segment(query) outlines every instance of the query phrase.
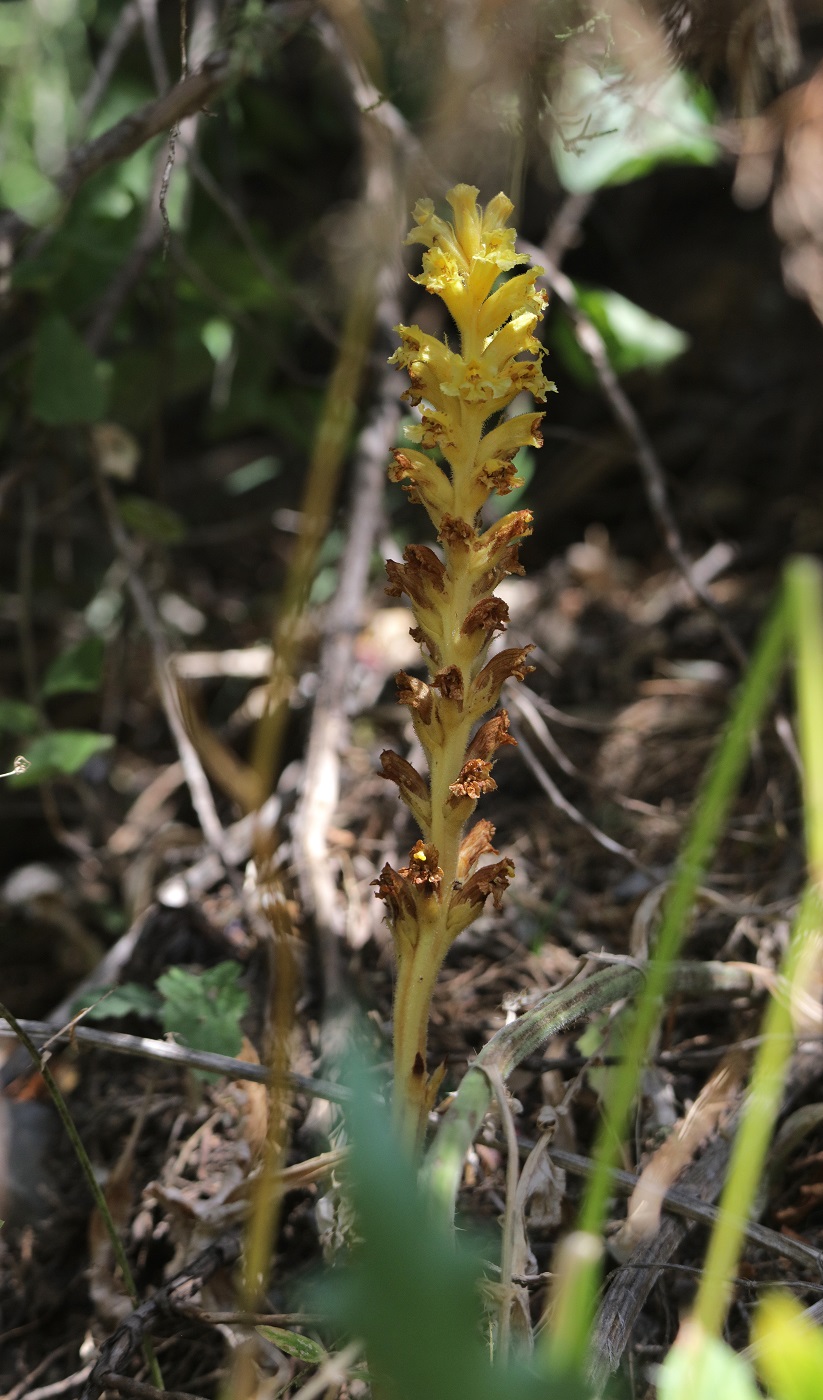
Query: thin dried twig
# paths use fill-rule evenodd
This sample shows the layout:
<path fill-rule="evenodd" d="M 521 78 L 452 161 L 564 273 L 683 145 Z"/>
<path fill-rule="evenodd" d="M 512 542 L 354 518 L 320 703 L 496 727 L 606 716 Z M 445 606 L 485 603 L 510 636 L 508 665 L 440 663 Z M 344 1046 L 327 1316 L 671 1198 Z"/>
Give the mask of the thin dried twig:
<path fill-rule="evenodd" d="M 347 707 L 353 663 L 355 636 L 361 625 L 373 546 L 379 527 L 389 449 L 395 437 L 400 415 L 394 372 L 389 368 L 384 371 L 376 404 L 359 437 L 356 449 L 348 534 L 340 564 L 338 592 L 328 614 L 318 667 L 319 679 L 307 749 L 302 797 L 294 819 L 295 852 L 304 903 L 314 922 L 320 948 L 326 1002 L 332 1005 L 340 1000 L 341 983 L 337 945 L 343 929 L 334 873 L 328 858 L 328 832 L 338 800 L 340 759 L 347 742 Z M 396 269 L 386 269 L 384 294 L 378 302 L 379 345 L 385 341 L 399 318 Z"/>
<path fill-rule="evenodd" d="M 586 1016 L 637 993 L 646 974 L 644 968 L 627 959 L 547 995 L 521 1017 L 500 1029 L 487 1043 L 463 1079 L 453 1101 L 442 1119 L 425 1161 L 424 1176 L 435 1197 L 438 1209 L 451 1221 L 465 1156 L 491 1102 L 492 1086 L 488 1069 L 498 1070 L 504 1079 L 553 1035 L 560 1033 Z M 675 962 L 670 969 L 669 992 L 701 996 L 710 990 L 752 994 L 762 989 L 761 970 L 752 965 L 713 963 Z"/>
<path fill-rule="evenodd" d="M 218 1238 L 165 1285 L 145 1301 L 120 1324 L 110 1338 L 102 1345 L 98 1358 L 86 1380 L 81 1400 L 96 1400 L 102 1389 L 111 1384 L 111 1373 L 119 1373 L 150 1332 L 155 1321 L 162 1317 L 178 1317 L 178 1306 L 198 1295 L 204 1283 L 220 1270 L 232 1267 L 240 1257 L 241 1247 L 239 1236 L 233 1234 Z"/>
<path fill-rule="evenodd" d="M 332 1386 L 339 1388 L 346 1379 L 347 1372 L 360 1355 L 363 1346 L 362 1342 L 353 1342 L 338 1353 L 329 1357 L 321 1366 L 313 1377 L 294 1396 L 293 1400 L 316 1400 L 316 1398 L 327 1394 Z"/>
<path fill-rule="evenodd" d="M 132 289 L 140 279 L 154 250 L 170 236 L 166 200 L 175 155 L 177 138 L 182 131 L 186 134 L 179 166 L 185 166 L 189 151 L 194 151 L 201 115 L 199 111 L 175 123 L 170 134 L 168 147 L 155 156 L 152 183 L 141 226 L 129 256 L 112 279 L 98 304 L 92 324 L 86 334 L 86 342 L 95 353 L 99 353 L 109 337 L 117 315 Z M 196 10 L 188 53 L 183 42 L 181 57 L 181 81 L 185 81 L 189 71 L 210 48 L 216 26 L 216 16 L 210 3 L 199 3 Z M 156 0 L 138 0 L 146 42 L 156 86 L 160 95 L 168 91 L 169 77 L 158 29 Z"/>
<path fill-rule="evenodd" d="M 519 752 L 540 786 L 557 809 L 561 811 L 573 822 L 587 831 L 594 841 L 604 849 L 626 861 L 634 868 L 656 880 L 658 876 L 626 847 L 606 834 L 579 811 L 560 790 L 541 763 L 523 734 L 520 726 L 515 720 L 511 727 L 519 747 Z M 513 692 L 510 701 L 513 708 L 520 709 L 519 697 Z"/>
<path fill-rule="evenodd" d="M 507 1155 L 505 1208 L 502 1231 L 500 1278 L 501 1294 L 500 1298 L 497 1347 L 500 1359 L 505 1360 L 509 1353 L 511 1340 L 511 1324 L 514 1236 L 516 1227 L 517 1191 L 519 1172 L 519 1155 L 516 1129 L 504 1082 L 499 1070 L 491 1068 L 487 1073 L 494 1090 L 505 1135 Z"/>
<path fill-rule="evenodd" d="M 136 1400 L 203 1400 L 203 1398 L 190 1392 L 171 1390 L 160 1390 L 153 1386 L 130 1377 L 121 1376 L 113 1372 L 108 1372 L 101 1377 L 103 1388 L 113 1390 L 120 1394 L 132 1397 Z"/>
<path fill-rule="evenodd" d="M 709 1203 L 717 1199 L 723 1186 L 734 1137 L 734 1121 L 710 1143 L 699 1159 L 688 1167 L 673 1190 L 667 1192 L 662 1205 L 668 1213 L 654 1239 L 639 1245 L 628 1262 L 631 1267 L 619 1268 L 611 1278 L 601 1306 L 593 1339 L 593 1368 L 600 1378 L 617 1368 L 638 1317 L 662 1267 L 670 1260 L 694 1223 L 712 1226 L 718 1211 Z M 823 1275 L 823 1252 L 750 1221 L 745 1232 L 749 1242 Z M 804 1054 L 797 1054 L 790 1074 L 790 1092 L 802 1092 L 818 1080 L 823 1059 L 820 1045 L 803 1043 Z M 630 1173 L 615 1171 L 612 1180 L 616 1193 L 630 1195 L 637 1179 Z M 570 1154 L 553 1153 L 569 1172 L 589 1172 L 591 1164 L 583 1166 L 587 1159 L 562 1160 Z M 671 1218 L 675 1211 L 680 1219 Z"/>
<path fill-rule="evenodd" d="M 123 7 L 111 32 L 99 56 L 95 70 L 86 90 L 78 102 L 78 114 L 83 129 L 87 126 L 95 112 L 113 77 L 120 60 L 140 21 L 140 11 L 138 0 L 130 0 Z"/>
<path fill-rule="evenodd" d="M 34 1044 L 76 1042 L 116 1054 L 159 1061 L 221 1075 L 232 1080 L 244 1080 L 265 1084 L 271 1083 L 271 1071 L 264 1065 L 251 1063 L 210 1052 L 194 1050 L 172 1042 L 101 1030 L 79 1025 L 59 1031 L 50 1023 L 22 1020 L 19 1024 Z M 286 1077 L 290 1086 L 296 1092 L 342 1104 L 350 1102 L 351 1092 L 340 1085 L 288 1071 Z M 0 1039 L 12 1037 L 15 1033 L 0 1024 Z"/>
<path fill-rule="evenodd" d="M 171 677 L 170 653 L 163 630 L 147 588 L 136 566 L 132 545 L 120 520 L 113 494 L 99 467 L 95 467 L 96 484 L 104 515 L 114 547 L 126 567 L 128 585 L 136 608 L 153 649 L 158 687 L 162 705 L 182 763 L 191 799 L 206 841 L 229 867 L 224 831 L 218 816 L 209 784 L 198 755 L 185 727 L 178 694 Z"/>
<path fill-rule="evenodd" d="M 54 182 L 59 193 L 67 203 L 89 179 L 103 168 L 132 154 L 155 136 L 167 131 L 183 118 L 202 108 L 211 97 L 225 85 L 230 73 L 230 59 L 228 53 L 221 51 L 208 55 L 200 68 L 161 97 L 144 105 L 135 112 L 129 114 L 99 136 L 74 149 L 69 155 L 66 165 Z M 28 230 L 29 226 L 15 211 L 7 211 L 0 219 L 0 244 L 15 245 Z"/>

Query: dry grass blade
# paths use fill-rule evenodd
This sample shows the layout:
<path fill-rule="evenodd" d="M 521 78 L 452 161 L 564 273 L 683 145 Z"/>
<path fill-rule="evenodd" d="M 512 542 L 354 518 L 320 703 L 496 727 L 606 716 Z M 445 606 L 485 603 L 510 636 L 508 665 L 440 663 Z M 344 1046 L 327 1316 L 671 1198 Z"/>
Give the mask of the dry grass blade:
<path fill-rule="evenodd" d="M 611 1251 L 619 1260 L 626 1260 L 641 1242 L 651 1239 L 658 1229 L 665 1195 L 711 1134 L 719 1129 L 736 1107 L 747 1069 L 748 1056 L 733 1050 L 717 1067 L 687 1114 L 679 1120 L 661 1146 L 653 1154 L 640 1176 L 630 1199 L 626 1220 L 609 1242 Z"/>

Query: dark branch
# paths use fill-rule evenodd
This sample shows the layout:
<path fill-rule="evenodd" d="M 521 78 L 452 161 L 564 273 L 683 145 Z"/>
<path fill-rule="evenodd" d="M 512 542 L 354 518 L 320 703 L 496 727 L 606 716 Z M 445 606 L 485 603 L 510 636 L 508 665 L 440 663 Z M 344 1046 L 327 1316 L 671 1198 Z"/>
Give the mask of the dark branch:
<path fill-rule="evenodd" d="M 55 181 L 56 187 L 66 201 L 70 201 L 85 182 L 109 164 L 126 158 L 156 136 L 167 131 L 184 118 L 199 110 L 225 85 L 230 73 L 230 56 L 227 51 L 219 51 L 208 56 L 198 70 L 182 80 L 168 92 L 129 114 L 98 137 L 83 144 L 71 152 L 65 166 Z M 0 217 L 0 242 L 13 245 L 29 231 L 29 225 L 15 211 L 8 211 Z"/>

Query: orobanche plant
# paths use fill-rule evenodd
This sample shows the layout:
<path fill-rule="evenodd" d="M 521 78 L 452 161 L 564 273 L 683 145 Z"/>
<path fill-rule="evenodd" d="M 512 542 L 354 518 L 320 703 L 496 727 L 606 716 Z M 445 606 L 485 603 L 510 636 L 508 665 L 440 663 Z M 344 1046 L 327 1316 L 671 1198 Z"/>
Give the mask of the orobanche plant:
<path fill-rule="evenodd" d="M 504 414 L 524 390 L 542 403 L 553 386 L 542 375 L 543 349 L 533 333 L 545 307 L 545 294 L 535 285 L 541 268 L 507 276 L 528 259 L 515 251 L 515 230 L 505 226 L 514 206 L 501 192 L 480 210 L 475 187 L 459 184 L 446 195 L 454 217 L 453 224 L 438 217 L 430 200 L 419 201 L 407 243 L 424 245 L 423 273 L 412 279 L 443 300 L 459 331 L 459 351 L 414 326 L 397 328 L 402 343 L 390 361 L 407 370 L 412 385 L 403 397 L 422 408 L 420 422 L 406 429 L 407 437 L 425 450 L 397 449 L 390 474 L 430 515 L 443 555 L 424 545 L 407 546 L 403 563 L 387 563 L 390 595 L 408 594 L 417 624 L 412 630 L 429 669 L 427 682 L 401 671 L 397 678 L 399 703 L 407 705 L 428 765 L 428 780 L 393 750 L 382 753 L 383 774 L 396 783 L 422 834 L 399 872 L 386 864 L 376 884 L 387 907 L 397 958 L 394 1028 L 395 1102 L 404 1137 L 419 1141 L 442 1076 L 442 1068 L 429 1075 L 426 1066 L 427 1031 L 433 986 L 450 944 L 479 914 L 490 893 L 497 905 L 514 872 L 507 858 L 477 867 L 481 857 L 498 854 L 492 845 L 494 827 L 485 819 L 464 831 L 480 797 L 496 788 L 490 772 L 498 748 L 513 742 L 505 709 L 476 726 L 497 703 L 505 680 L 527 675 L 529 646 L 505 649 L 488 659 L 490 639 L 506 627 L 509 610 L 493 590 L 507 574 L 522 573 L 517 542 L 532 530 L 529 510 L 512 511 L 484 530 L 480 512 L 491 493 L 507 494 L 519 483 L 513 461 L 522 446 L 541 446 L 541 413 Z"/>

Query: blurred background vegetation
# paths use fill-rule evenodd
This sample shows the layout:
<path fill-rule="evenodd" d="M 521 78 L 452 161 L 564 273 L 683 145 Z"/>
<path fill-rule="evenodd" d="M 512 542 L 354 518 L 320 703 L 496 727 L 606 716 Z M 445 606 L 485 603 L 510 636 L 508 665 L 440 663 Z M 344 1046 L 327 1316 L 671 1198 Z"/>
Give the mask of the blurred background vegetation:
<path fill-rule="evenodd" d="M 2 0 L 0 37 L 0 768 L 24 754 L 30 767 L 0 785 L 0 965 L 7 999 L 20 1014 L 46 1015 L 153 904 L 162 881 L 187 868 L 276 783 L 286 816 L 309 795 L 318 715 L 345 711 L 353 726 L 322 742 L 348 765 L 342 814 L 330 803 L 315 869 L 286 880 L 291 910 L 322 927 L 315 952 L 328 1004 L 339 989 L 324 918 L 369 986 L 362 999 L 390 1014 L 390 972 L 369 885 L 386 851 L 406 839 L 371 773 L 392 727 L 390 672 L 409 662 L 406 625 L 384 601 L 382 560 L 421 535 L 419 513 L 384 475 L 391 447 L 403 441 L 402 378 L 384 369 L 399 319 L 448 336 L 403 244 L 415 201 L 472 182 L 483 201 L 506 190 L 526 252 L 547 269 L 547 371 L 556 381 L 540 450 L 520 453 L 518 497 L 537 517 L 511 613 L 525 640 L 537 640 L 541 698 L 574 716 L 557 763 L 590 825 L 554 802 L 547 816 L 521 760 L 505 759 L 496 817 L 524 872 L 511 920 L 520 953 L 548 948 L 551 979 L 594 944 L 625 952 L 634 905 L 673 858 L 700 772 L 788 554 L 823 549 L 823 199 L 823 8 L 813 0 L 254 0 Z M 170 994 L 145 996 L 170 966 L 253 961 L 243 907 L 225 888 L 202 904 L 167 890 L 156 918 L 161 934 L 120 1008 L 174 1029 Z M 791 902 L 803 865 L 795 772 L 775 740 L 726 857 L 735 891 Z M 102 1101 L 123 1139 L 133 1124 L 88 1074 L 85 1131 L 109 1165 L 118 1131 L 98 1129 Z M 466 1060 L 492 1026 L 475 1001 L 442 1053 Z M 246 998 L 221 971 L 213 989 L 234 1049 Z M 281 733 L 259 734 L 270 673 L 289 711 Z M 713 953 L 731 934 L 715 911 L 700 924 L 700 951 Z M 300 1269 L 318 1240 L 299 1215 L 288 1246 Z M 181 756 L 187 736 L 214 785 L 208 803 Z M 286 864 L 312 853 L 286 821 Z M 319 1063 L 321 1035 L 305 1015 L 306 1056 Z M 157 1252 L 143 1274 L 156 1282 L 169 1260 Z M 497 1016 L 506 983 L 485 990 Z M 162 690 L 171 655 L 180 687 Z M 175 986 L 189 1022 L 191 986 Z M 250 843 L 222 869 L 242 868 Z"/>
<path fill-rule="evenodd" d="M 614 371 L 639 375 L 644 407 L 674 478 L 709 458 L 711 484 L 679 487 L 681 522 L 696 552 L 747 522 L 747 549 L 760 549 L 757 533 L 786 529 L 795 544 L 815 544 L 823 533 L 820 500 L 797 502 L 804 462 L 786 451 L 778 518 L 772 513 L 775 456 L 799 435 L 801 457 L 817 426 L 785 406 L 768 419 L 779 382 L 817 376 L 820 352 L 807 317 L 785 302 L 766 216 L 739 212 L 768 193 L 770 164 L 784 131 L 754 137 L 755 182 L 739 180 L 737 206 L 729 197 L 735 159 L 749 138 L 729 117 L 762 112 L 781 87 L 812 74 L 818 21 L 812 5 L 797 17 L 782 4 L 601 6 L 546 0 L 438 4 L 184 0 L 7 0 L 0 8 L 2 330 L 0 404 L 3 584 L 0 721 L 11 759 L 26 737 L 34 766 L 20 786 L 84 768 L 115 739 L 139 755 L 160 741 L 141 642 L 95 500 L 95 471 L 113 487 L 120 520 L 135 539 L 172 645 L 244 646 L 269 634 L 305 511 L 300 492 L 342 341 L 347 310 L 360 299 L 360 372 L 344 388 L 346 441 L 326 467 L 309 596 L 320 605 L 335 591 L 346 495 L 336 476 L 375 397 L 393 320 L 432 317 L 404 278 L 398 250 L 414 199 L 462 180 L 513 195 L 519 231 L 572 272 L 581 310 L 601 333 Z M 550 405 L 546 450 L 520 463 L 540 524 L 531 560 L 544 559 L 596 523 L 622 526 L 625 548 L 642 552 L 656 535 L 630 469 L 632 445 L 605 440 L 603 397 L 561 298 L 554 297 L 547 335 L 561 397 Z M 17 795 L 5 859 L 14 865 L 35 809 Z M 387 494 L 384 536 L 408 537 L 399 488 Z M 232 714 L 238 691 L 228 683 L 209 709 L 213 725 Z M 751 520 L 752 480 L 764 485 Z"/>

